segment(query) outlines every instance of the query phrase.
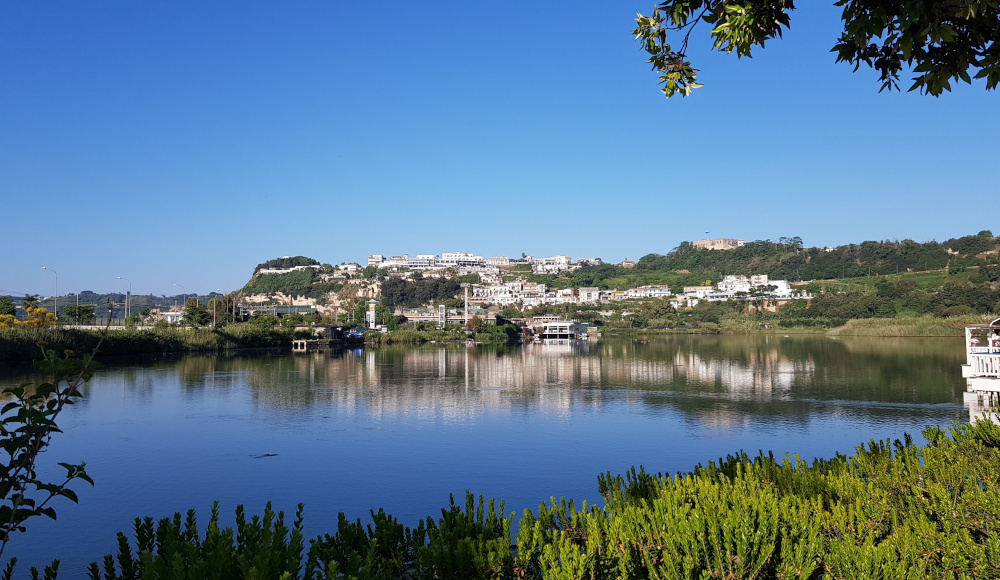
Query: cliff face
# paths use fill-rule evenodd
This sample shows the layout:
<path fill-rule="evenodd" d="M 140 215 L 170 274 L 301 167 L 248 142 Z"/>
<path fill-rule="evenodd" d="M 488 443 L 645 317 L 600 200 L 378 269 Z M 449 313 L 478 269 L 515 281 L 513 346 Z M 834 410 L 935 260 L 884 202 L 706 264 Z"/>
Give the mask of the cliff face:
<path fill-rule="evenodd" d="M 330 290 L 317 296 L 307 295 L 316 293 L 314 288 L 306 288 L 260 293 L 245 293 L 244 300 L 249 303 L 258 304 L 272 303 L 301 306 L 316 306 L 317 312 L 323 315 L 330 316 L 353 310 L 359 303 L 368 300 L 381 298 L 381 283 L 375 280 L 352 280 L 343 280 L 337 290 Z"/>

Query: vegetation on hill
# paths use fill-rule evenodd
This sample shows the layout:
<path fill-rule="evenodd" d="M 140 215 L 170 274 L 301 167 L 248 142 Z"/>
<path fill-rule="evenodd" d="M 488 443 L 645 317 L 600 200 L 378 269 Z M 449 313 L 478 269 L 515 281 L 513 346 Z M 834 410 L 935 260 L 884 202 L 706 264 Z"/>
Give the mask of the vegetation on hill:
<path fill-rule="evenodd" d="M 649 254 L 642 257 L 632 269 L 610 264 L 586 267 L 560 275 L 534 275 L 529 278 L 556 288 L 594 286 L 604 289 L 621 289 L 648 284 L 666 284 L 676 291 L 682 286 L 700 285 L 707 281 L 717 281 L 729 274 L 763 274 L 775 279 L 797 281 L 851 278 L 905 273 L 911 271 L 946 270 L 953 275 L 972 267 L 1000 265 L 997 252 L 1000 241 L 988 230 L 978 234 L 937 242 L 918 243 L 912 240 L 892 241 L 868 241 L 831 248 L 804 248 L 799 237 L 752 241 L 739 248 L 728 250 L 705 250 L 684 242 L 666 254 Z"/>
<path fill-rule="evenodd" d="M 286 269 L 299 266 L 303 266 L 320 265 L 320 262 L 314 259 L 303 256 L 297 256 L 293 257 L 284 257 L 273 259 L 257 265 L 254 270 L 254 274 L 263 269 Z"/>
<path fill-rule="evenodd" d="M 442 278 L 418 278 L 410 281 L 394 277 L 390 277 L 383 281 L 381 288 L 382 301 L 385 306 L 391 309 L 398 307 L 415 307 L 432 302 L 439 302 L 453 298 L 461 289 L 460 285 L 461 281 L 457 278 L 448 279 Z"/>
<path fill-rule="evenodd" d="M 315 269 L 303 269 L 280 274 L 256 275 L 243 287 L 242 292 L 247 295 L 273 295 L 279 293 L 289 296 L 302 296 L 317 299 L 322 303 L 329 292 L 337 292 L 343 288 L 343 284 L 325 282 Z"/>

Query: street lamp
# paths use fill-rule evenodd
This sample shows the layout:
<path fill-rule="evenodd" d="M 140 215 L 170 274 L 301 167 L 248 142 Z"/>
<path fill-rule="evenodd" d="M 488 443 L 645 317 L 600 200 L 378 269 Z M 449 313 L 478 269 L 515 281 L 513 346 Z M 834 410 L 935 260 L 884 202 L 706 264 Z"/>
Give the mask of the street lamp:
<path fill-rule="evenodd" d="M 182 295 L 183 299 L 185 299 L 186 299 L 186 289 L 183 285 L 175 283 L 174 283 L 171 285 L 180 287 L 184 292 Z M 186 300 L 185 300 L 185 304 L 186 304 Z"/>
<path fill-rule="evenodd" d="M 217 296 L 213 298 L 213 327 L 217 327 L 217 312 L 218 294 L 221 293 L 221 289 L 216 289 Z"/>
<path fill-rule="evenodd" d="M 124 280 L 128 282 L 129 286 L 128 293 L 127 291 L 125 302 L 125 316 L 127 322 L 130 314 L 130 304 L 131 284 L 130 280 L 121 276 L 118 276 L 117 279 Z"/>
<path fill-rule="evenodd" d="M 58 308 L 57 304 L 58 292 L 58 274 L 56 271 L 43 266 L 41 269 L 46 270 L 52 272 L 55 276 L 55 284 L 54 305 L 54 315 L 57 321 L 58 319 Z"/>

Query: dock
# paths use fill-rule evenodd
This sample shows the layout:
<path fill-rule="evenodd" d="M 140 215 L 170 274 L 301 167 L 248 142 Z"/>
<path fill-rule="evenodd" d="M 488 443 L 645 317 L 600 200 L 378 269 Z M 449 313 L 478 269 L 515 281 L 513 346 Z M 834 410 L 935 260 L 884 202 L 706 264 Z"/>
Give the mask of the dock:
<path fill-rule="evenodd" d="M 1000 370 L 1000 317 L 987 324 L 970 326 L 965 328 L 965 342 L 967 353 L 967 361 L 962 367 L 962 375 L 966 380 L 967 389 L 964 395 L 964 402 L 970 409 L 970 422 L 983 418 L 988 418 L 1000 425 Z"/>

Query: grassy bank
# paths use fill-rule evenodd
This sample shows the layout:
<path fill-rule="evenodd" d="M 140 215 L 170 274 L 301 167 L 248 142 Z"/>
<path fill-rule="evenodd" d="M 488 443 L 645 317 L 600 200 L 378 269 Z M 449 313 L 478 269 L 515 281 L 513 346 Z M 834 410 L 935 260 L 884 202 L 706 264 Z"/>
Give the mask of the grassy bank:
<path fill-rule="evenodd" d="M 415 344 L 436 341 L 464 341 L 470 336 L 463 330 L 440 330 L 420 331 L 409 329 L 392 330 L 385 334 L 375 331 L 365 331 L 365 343 L 370 345 L 393 344 Z M 511 341 L 511 337 L 507 334 L 502 332 L 479 332 L 474 335 L 475 341 L 486 343 L 506 343 Z"/>
<path fill-rule="evenodd" d="M 944 318 L 927 314 L 887 318 L 846 319 L 804 318 L 798 319 L 764 318 L 741 316 L 724 318 L 718 323 L 702 323 L 700 328 L 636 329 L 623 329 L 598 327 L 603 336 L 640 336 L 674 334 L 720 333 L 725 334 L 811 334 L 837 336 L 960 337 L 964 335 L 964 327 L 973 324 L 980 324 L 995 319 L 996 315 L 980 315 L 976 314 Z"/>
<path fill-rule="evenodd" d="M 657 329 L 617 328 L 601 326 L 595 328 L 600 332 L 602 337 L 628 337 L 658 335 L 693 334 L 718 334 L 720 329 L 719 325 L 712 323 L 705 323 L 699 328 L 681 328 Z"/>
<path fill-rule="evenodd" d="M 403 344 L 408 343 L 415 344 L 433 341 L 452 341 L 465 340 L 466 336 L 465 331 L 441 330 L 420 331 L 409 329 L 392 330 L 385 334 L 375 331 L 365 331 L 364 343 L 370 345 L 393 344 Z"/>
<path fill-rule="evenodd" d="M 908 317 L 857 319 L 850 320 L 844 325 L 830 330 L 827 334 L 834 336 L 926 336 L 959 337 L 964 336 L 964 328 L 969 325 L 987 322 L 997 317 L 973 315 L 944 318 L 927 315 Z"/>
<path fill-rule="evenodd" d="M 302 535 L 302 507 L 290 527 L 268 507 L 262 518 L 247 519 L 239 508 L 236 534 L 210 524 L 203 540 L 194 526 L 194 513 L 162 520 L 155 530 L 152 518 L 136 522 L 136 546 L 128 548 L 124 535 L 118 557 L 106 556 L 103 568 L 93 564 L 91 578 L 171 577 L 169 570 L 198 570 L 202 576 L 244 578 L 339 578 L 654 579 L 732 578 L 749 579 L 891 578 L 896 579 L 997 578 L 1000 570 L 1000 428 L 989 423 L 955 425 L 948 431 L 935 427 L 925 430 L 926 446 L 906 441 L 873 441 L 856 449 L 854 456 L 812 461 L 738 454 L 675 476 L 650 474 L 634 469 L 623 477 L 604 474 L 597 479 L 605 506 L 577 506 L 562 499 L 542 503 L 536 512 L 524 511 L 513 546 L 510 542 L 515 516 L 504 513 L 504 504 L 471 496 L 410 528 L 379 510 L 368 526 L 341 516 L 336 529 L 307 543 Z"/>
<path fill-rule="evenodd" d="M 292 335 L 291 330 L 263 328 L 246 325 L 232 325 L 217 329 L 199 329 L 170 327 L 159 329 L 118 329 L 109 331 L 100 348 L 102 355 L 117 355 L 152 354 L 170 352 L 201 351 L 221 351 L 245 348 L 282 347 L 291 345 Z M 64 328 L 37 329 L 27 328 L 0 328 L 0 361 L 33 360 L 40 356 L 38 342 L 45 342 L 48 348 L 61 352 L 68 349 L 78 353 L 91 352 L 100 340 L 101 331 Z"/>

